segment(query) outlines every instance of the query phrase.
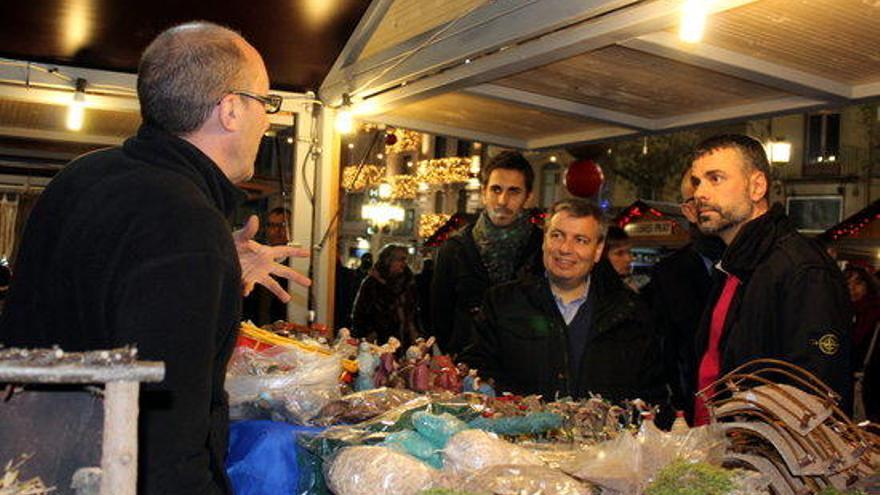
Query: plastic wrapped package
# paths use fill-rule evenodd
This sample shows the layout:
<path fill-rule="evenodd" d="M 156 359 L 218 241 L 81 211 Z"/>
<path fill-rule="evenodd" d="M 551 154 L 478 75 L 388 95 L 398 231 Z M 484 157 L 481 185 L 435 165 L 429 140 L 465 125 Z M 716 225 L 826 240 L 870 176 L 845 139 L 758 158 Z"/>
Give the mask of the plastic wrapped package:
<path fill-rule="evenodd" d="M 469 423 L 470 427 L 492 432 L 502 435 L 525 435 L 538 434 L 563 427 L 563 417 L 559 414 L 547 412 L 538 412 L 522 416 L 512 416 L 497 418 L 478 417 Z"/>
<path fill-rule="evenodd" d="M 648 486 L 660 470 L 677 460 L 694 463 L 701 462 L 719 464 L 726 445 L 722 435 L 713 427 L 692 428 L 682 435 L 671 434 L 660 431 L 653 427 L 653 423 L 649 423 L 648 427 L 643 428 L 636 436 L 625 434 L 614 439 L 591 447 L 575 457 L 573 461 L 562 466 L 563 470 L 581 480 L 588 481 L 614 493 L 629 494 L 642 493 L 643 489 Z"/>
<path fill-rule="evenodd" d="M 545 466 L 521 465 L 523 466 L 495 465 L 478 471 L 467 478 L 461 487 L 465 491 L 498 495 L 540 494 L 545 495 L 589 495 L 593 492 L 590 487 L 563 473 Z"/>
<path fill-rule="evenodd" d="M 373 495 L 377 494 L 394 495 L 414 495 L 434 487 L 439 481 L 439 472 L 414 458 L 385 447 L 369 446 L 358 446 L 341 449 L 336 456 L 326 467 L 326 478 L 329 488 L 337 495 Z"/>
<path fill-rule="evenodd" d="M 460 432 L 451 437 L 443 450 L 444 464 L 444 469 L 455 475 L 469 474 L 476 471 L 490 466 L 501 465 L 542 465 L 541 460 L 535 455 L 523 448 L 505 441 L 490 433 L 481 430 L 471 429 Z"/>
<path fill-rule="evenodd" d="M 424 411 L 418 411 L 413 414 L 411 418 L 413 426 L 420 434 L 426 438 L 439 449 L 445 447 L 449 439 L 454 435 L 469 428 L 467 424 L 449 413 L 445 413 L 437 415 Z"/>
<path fill-rule="evenodd" d="M 278 346 L 258 351 L 247 347 L 237 347 L 227 368 L 226 387 L 231 407 L 230 414 L 233 419 L 261 419 L 267 416 L 260 412 L 267 412 L 271 419 L 281 419 L 305 425 L 328 403 L 340 397 L 338 378 L 341 373 L 341 363 L 337 355 L 311 352 L 293 347 L 282 347 Z"/>
<path fill-rule="evenodd" d="M 358 423 L 371 419 L 409 402 L 419 397 L 418 393 L 408 390 L 383 387 L 350 394 L 326 404 L 312 421 L 315 425 L 324 426 Z"/>
<path fill-rule="evenodd" d="M 438 469 L 442 468 L 442 460 L 439 449 L 427 438 L 418 432 L 411 430 L 405 430 L 391 433 L 384 440 L 381 445 L 413 456 L 426 463 L 432 467 Z"/>
<path fill-rule="evenodd" d="M 613 493 L 626 494 L 639 494 L 639 468 L 641 451 L 637 440 L 631 435 L 624 434 L 614 439 L 591 447 L 580 454 L 569 464 L 562 467 L 564 471 L 579 479 L 601 486 L 605 490 L 609 490 Z"/>

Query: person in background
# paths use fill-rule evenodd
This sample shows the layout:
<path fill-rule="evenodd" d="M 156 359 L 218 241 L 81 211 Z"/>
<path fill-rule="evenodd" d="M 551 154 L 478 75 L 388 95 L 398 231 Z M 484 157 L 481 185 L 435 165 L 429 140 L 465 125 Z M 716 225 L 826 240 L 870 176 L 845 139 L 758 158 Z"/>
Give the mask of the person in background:
<path fill-rule="evenodd" d="M 482 377 L 495 380 L 497 390 L 523 394 L 542 394 L 547 401 L 566 396 L 582 398 L 594 393 L 613 401 L 639 398 L 655 405 L 665 404 L 668 396 L 658 340 L 651 325 L 649 310 L 634 292 L 625 287 L 619 276 L 602 257 L 606 227 L 601 210 L 594 204 L 578 199 L 562 200 L 551 208 L 543 243 L 543 274 L 530 274 L 517 280 L 490 288 L 475 322 L 473 343 L 465 351 L 461 359 L 471 367 L 479 369 Z"/>
<path fill-rule="evenodd" d="M 422 270 L 415 277 L 416 284 L 419 298 L 419 305 L 420 325 L 423 330 L 430 328 L 430 316 L 431 312 L 430 307 L 430 293 L 434 270 L 434 261 L 430 258 L 425 258 L 422 263 Z"/>
<path fill-rule="evenodd" d="M 418 298 L 413 274 L 408 265 L 408 250 L 404 245 L 390 244 L 383 247 L 379 254 L 378 259 L 361 285 L 355 299 L 352 320 L 351 336 L 358 338 L 364 338 L 381 345 L 394 336 L 405 350 L 421 335 L 418 318 Z"/>
<path fill-rule="evenodd" d="M 638 287 L 633 278 L 633 269 L 632 264 L 633 260 L 631 239 L 624 229 L 616 225 L 609 225 L 605 243 L 605 249 L 603 255 L 611 265 L 616 273 L 620 276 L 626 286 L 635 291 L 638 291 Z"/>
<path fill-rule="evenodd" d="M 261 56 L 242 36 L 222 26 L 196 21 L 165 30 L 145 49 L 138 71 L 137 88 L 143 125 L 120 147 L 104 149 L 77 158 L 56 175 L 36 203 L 25 230 L 6 307 L 0 322 L 0 344 L 27 348 L 59 346 L 67 352 L 134 346 L 142 360 L 165 362 L 164 381 L 141 386 L 137 493 L 172 495 L 230 494 L 231 490 L 225 471 L 229 408 L 224 387 L 226 368 L 238 334 L 242 294 L 248 294 L 255 284 L 266 285 L 285 301 L 289 298 L 272 278 L 273 274 L 307 285 L 309 280 L 276 261 L 289 255 L 308 256 L 307 252 L 285 246 L 267 247 L 252 240 L 260 222 L 252 216 L 242 230 L 231 234 L 228 219 L 246 195 L 234 185 L 251 178 L 259 144 L 270 123 L 267 114 L 280 110 L 281 98 L 269 94 L 269 78 Z"/>
<path fill-rule="evenodd" d="M 259 326 L 269 324 L 280 320 L 285 322 L 288 318 L 287 305 L 276 297 L 270 290 L 262 286 L 258 286 L 243 300 L 242 318 L 250 321 Z M 289 243 L 291 214 L 289 209 L 282 207 L 276 207 L 267 213 L 265 225 L 265 241 L 270 246 L 285 246 Z M 282 279 L 277 281 L 282 290 L 287 293 L 288 285 L 286 280 Z"/>
<path fill-rule="evenodd" d="M 710 296 L 707 311 L 698 334 L 696 348 L 699 358 L 695 380 L 697 390 L 702 390 L 726 373 L 754 359 L 771 358 L 789 362 L 813 373 L 841 396 L 841 406 L 845 411 L 852 407 L 851 354 L 850 330 L 852 322 L 849 300 L 842 273 L 818 244 L 800 235 L 778 204 L 770 208 L 767 196 L 770 177 L 769 165 L 763 145 L 753 138 L 740 135 L 722 135 L 708 139 L 697 146 L 693 156 L 691 172 L 698 226 L 703 234 L 718 236 L 727 246 L 717 267 L 723 276 Z M 705 403 L 698 397 L 695 403 L 695 424 L 707 424 L 709 416 Z"/>
<path fill-rule="evenodd" d="M 851 264 L 843 271 L 846 281 L 855 315 L 855 321 L 852 332 L 853 362 L 856 372 L 861 374 L 861 397 L 856 397 L 857 402 L 861 398 L 865 417 L 875 422 L 880 421 L 880 363 L 880 359 L 876 356 L 880 355 L 880 336 L 876 335 L 880 328 L 880 283 L 868 268 Z"/>
<path fill-rule="evenodd" d="M 693 422 L 694 383 L 690 379 L 695 373 L 696 352 L 694 348 L 694 342 L 712 286 L 715 265 L 720 259 L 725 247 L 721 239 L 713 235 L 703 235 L 697 227 L 697 215 L 690 169 L 686 169 L 682 177 L 680 188 L 682 201 L 680 207 L 683 215 L 687 221 L 691 242 L 663 259 L 655 265 L 649 286 L 644 292 L 650 294 L 654 325 L 663 342 L 663 352 L 666 364 L 665 368 L 670 374 L 668 381 L 672 388 L 673 406 L 678 410 L 684 410 L 687 421 Z"/>
<path fill-rule="evenodd" d="M 523 208 L 531 195 L 535 174 L 529 162 L 518 152 L 505 151 L 493 157 L 480 171 L 481 197 L 484 208 L 475 223 L 467 226 L 449 238 L 438 251 L 431 289 L 431 330 L 437 338 L 439 347 L 447 354 L 456 355 L 469 343 L 473 315 L 479 310 L 485 292 L 489 287 L 513 280 L 521 270 L 539 266 L 541 229 L 531 223 Z"/>

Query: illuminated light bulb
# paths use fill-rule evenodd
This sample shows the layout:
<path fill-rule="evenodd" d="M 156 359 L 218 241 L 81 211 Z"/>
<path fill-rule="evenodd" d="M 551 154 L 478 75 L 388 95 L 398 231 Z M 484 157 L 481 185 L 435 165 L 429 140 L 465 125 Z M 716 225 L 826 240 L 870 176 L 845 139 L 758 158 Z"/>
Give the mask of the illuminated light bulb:
<path fill-rule="evenodd" d="M 349 149 L 353 149 L 354 148 L 354 144 L 352 143 L 350 143 L 347 145 Z"/>
<path fill-rule="evenodd" d="M 386 199 L 390 198 L 393 190 L 392 185 L 386 182 L 378 184 L 378 194 L 381 199 Z"/>
<path fill-rule="evenodd" d="M 557 157 L 555 155 L 551 155 L 549 158 L 549 161 L 552 163 L 556 163 L 557 161 Z"/>
<path fill-rule="evenodd" d="M 352 112 L 347 108 L 340 108 L 337 113 L 335 123 L 335 127 L 336 131 L 342 134 L 348 134 L 352 132 L 354 128 L 354 124 Z"/>
<path fill-rule="evenodd" d="M 82 128 L 84 120 L 85 108 L 85 87 L 86 83 L 85 79 L 79 78 L 76 81 L 76 89 L 72 100 L 68 106 L 68 109 L 66 121 L 66 128 L 72 131 L 80 131 Z"/>
<path fill-rule="evenodd" d="M 679 29 L 679 39 L 688 43 L 696 43 L 702 40 L 707 15 L 706 0 L 685 0 L 681 12 L 681 17 Z"/>
<path fill-rule="evenodd" d="M 769 149 L 770 161 L 774 163 L 787 163 L 790 161 L 791 153 L 791 143 L 783 141 L 774 141 L 769 144 Z"/>

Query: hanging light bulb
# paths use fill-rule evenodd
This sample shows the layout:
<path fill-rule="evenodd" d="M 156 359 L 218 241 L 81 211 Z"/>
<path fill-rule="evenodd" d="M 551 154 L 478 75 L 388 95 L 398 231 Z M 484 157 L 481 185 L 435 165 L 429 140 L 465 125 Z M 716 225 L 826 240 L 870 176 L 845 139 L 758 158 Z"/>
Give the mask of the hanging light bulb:
<path fill-rule="evenodd" d="M 68 110 L 66 122 L 67 129 L 74 131 L 80 131 L 84 122 L 85 100 L 85 92 L 86 80 L 82 78 L 78 78 L 76 81 L 76 89 L 72 100 L 68 106 Z"/>
<path fill-rule="evenodd" d="M 679 38 L 683 41 L 689 43 L 696 43 L 702 40 L 707 15 L 706 0 L 685 0 L 682 6 L 679 33 Z"/>
<path fill-rule="evenodd" d="M 647 155 L 648 153 L 648 148 L 647 137 L 644 137 L 643 140 L 642 155 Z"/>
<path fill-rule="evenodd" d="M 336 117 L 335 126 L 336 131 L 342 134 L 348 134 L 352 132 L 354 127 L 354 123 L 351 108 L 351 101 L 348 94 L 344 94 L 342 105 L 338 108 Z"/>

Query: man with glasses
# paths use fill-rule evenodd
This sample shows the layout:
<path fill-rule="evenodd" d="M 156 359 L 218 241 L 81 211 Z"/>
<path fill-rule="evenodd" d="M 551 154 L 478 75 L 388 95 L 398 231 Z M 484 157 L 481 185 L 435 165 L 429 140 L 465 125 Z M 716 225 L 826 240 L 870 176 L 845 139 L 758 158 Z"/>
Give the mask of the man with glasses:
<path fill-rule="evenodd" d="M 694 385 L 690 379 L 694 371 L 696 356 L 694 345 L 695 336 L 712 287 L 713 265 L 719 261 L 725 247 L 723 241 L 716 236 L 702 234 L 696 225 L 698 220 L 694 200 L 694 187 L 691 183 L 691 172 L 689 167 L 683 174 L 681 182 L 681 211 L 688 223 L 691 242 L 668 256 L 655 265 L 650 282 L 644 291 L 651 299 L 656 330 L 662 338 L 665 367 L 669 374 L 668 381 L 672 388 L 672 399 L 675 409 L 684 411 L 688 420 L 692 421 Z"/>
<path fill-rule="evenodd" d="M 223 494 L 231 492 L 224 470 L 228 417 L 224 387 L 225 367 L 237 338 L 242 294 L 262 283 L 287 300 L 272 274 L 306 285 L 309 280 L 276 261 L 287 256 L 307 254 L 286 246 L 264 246 L 252 240 L 259 223 L 253 216 L 242 231 L 231 235 L 227 218 L 246 195 L 234 185 L 250 178 L 261 137 L 270 125 L 266 113 L 279 111 L 280 97 L 268 95 L 269 77 L 259 53 L 235 31 L 200 21 L 177 26 L 162 33 L 147 47 L 141 60 L 137 82 L 143 126 L 120 147 L 95 152 L 76 159 L 54 178 L 32 211 L 20 249 L 15 277 L 0 326 L 0 344 L 22 347 L 60 347 L 71 352 L 134 345 L 142 359 L 165 362 L 165 381 L 142 387 L 140 417 L 139 494 Z"/>

